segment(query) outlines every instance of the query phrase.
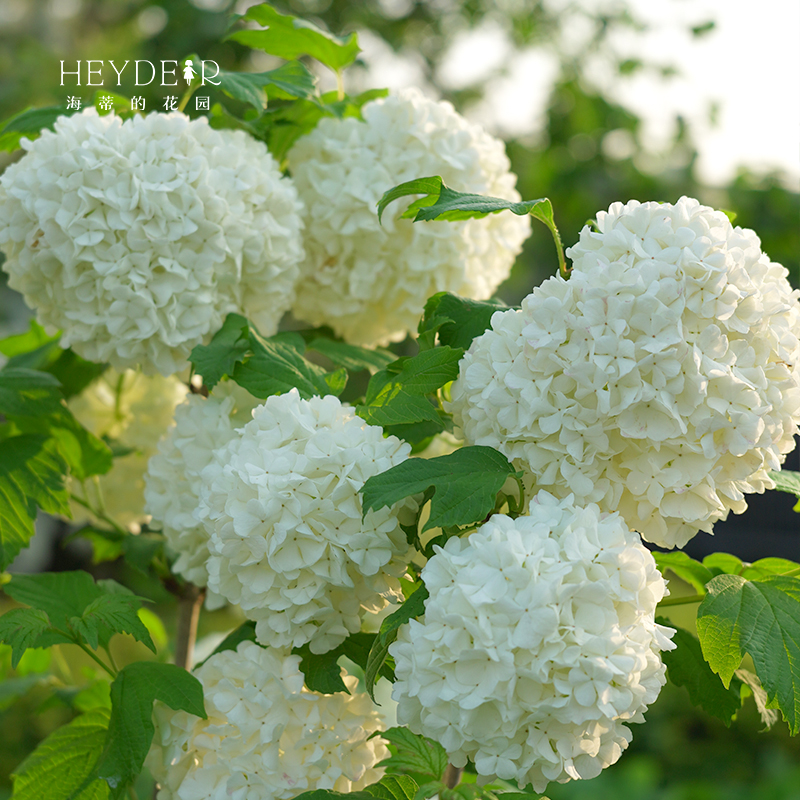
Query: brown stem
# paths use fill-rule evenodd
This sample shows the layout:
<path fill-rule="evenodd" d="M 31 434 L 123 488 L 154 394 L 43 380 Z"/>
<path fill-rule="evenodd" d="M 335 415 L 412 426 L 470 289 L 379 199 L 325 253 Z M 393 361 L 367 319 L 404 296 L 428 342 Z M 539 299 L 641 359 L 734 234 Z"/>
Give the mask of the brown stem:
<path fill-rule="evenodd" d="M 456 767 L 451 764 L 448 764 L 443 777 L 444 782 L 448 788 L 454 788 L 460 781 L 463 770 L 463 767 Z"/>
<path fill-rule="evenodd" d="M 205 595 L 205 590 L 191 584 L 186 584 L 179 596 L 178 607 L 177 639 L 176 643 L 175 664 L 191 671 L 194 648 L 200 612 Z"/>

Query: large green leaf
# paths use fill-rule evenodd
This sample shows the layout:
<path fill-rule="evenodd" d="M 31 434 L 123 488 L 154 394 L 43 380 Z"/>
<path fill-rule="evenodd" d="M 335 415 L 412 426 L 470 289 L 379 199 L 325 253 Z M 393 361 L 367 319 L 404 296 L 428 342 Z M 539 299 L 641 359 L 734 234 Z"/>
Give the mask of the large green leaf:
<path fill-rule="evenodd" d="M 53 129 L 55 122 L 59 116 L 73 114 L 73 110 L 67 110 L 65 106 L 51 106 L 39 108 L 29 108 L 15 115 L 4 122 L 0 128 L 0 150 L 12 151 L 18 148 L 20 140 L 24 136 L 31 139 L 37 138 L 43 129 Z"/>
<path fill-rule="evenodd" d="M 242 44 L 288 60 L 292 60 L 304 55 L 309 55 L 337 72 L 353 62 L 360 50 L 355 32 L 344 38 L 336 37 L 301 19 L 280 13 L 266 4 L 250 7 L 242 19 L 249 21 L 254 21 L 267 30 L 240 30 L 226 37 Z"/>
<path fill-rule="evenodd" d="M 769 705 L 780 709 L 793 734 L 800 732 L 800 580 L 775 575 L 751 582 L 740 575 L 723 575 L 716 576 L 707 586 L 708 593 L 698 609 L 697 627 L 704 656 L 713 670 L 719 674 L 724 684 L 728 686 L 745 653 L 752 657 L 757 674 L 769 698 Z"/>
<path fill-rule="evenodd" d="M 510 310 L 501 300 L 495 299 L 480 301 L 463 298 L 447 292 L 441 292 L 428 299 L 425 305 L 424 314 L 419 326 L 420 344 L 427 342 L 429 347 L 433 345 L 433 337 L 438 334 L 440 343 L 465 350 L 469 348 L 474 338 L 484 333 L 490 326 L 492 317 L 496 312 Z"/>
<path fill-rule="evenodd" d="M 705 711 L 721 720 L 729 727 L 733 718 L 741 706 L 741 682 L 734 677 L 728 687 L 724 686 L 719 676 L 713 672 L 703 657 L 699 641 L 687 631 L 677 627 L 673 640 L 677 649 L 662 652 L 662 659 L 667 667 L 669 680 L 675 685 L 685 687 L 693 704 L 702 707 Z M 659 620 L 664 624 L 671 624 L 663 620 Z"/>
<path fill-rule="evenodd" d="M 412 458 L 366 481 L 362 490 L 364 512 L 392 505 L 409 496 L 433 489 L 430 516 L 423 530 L 437 527 L 469 525 L 484 519 L 494 508 L 496 496 L 508 477 L 515 474 L 514 468 L 502 454 L 492 448 L 484 446 L 467 446 L 447 455 L 431 459 Z"/>
<path fill-rule="evenodd" d="M 174 710 L 182 710 L 205 719 L 202 684 L 191 674 L 177 665 L 140 661 L 129 664 L 120 671 L 111 686 L 112 707 L 103 757 L 99 767 L 99 775 L 106 780 L 112 789 L 130 783 L 139 773 L 150 747 L 155 730 L 152 718 L 154 701 L 159 700 Z"/>
<path fill-rule="evenodd" d="M 266 107 L 268 95 L 283 98 L 308 98 L 315 93 L 315 77 L 301 62 L 292 61 L 273 70 L 261 73 L 232 72 L 221 69 L 218 76 L 221 90 L 230 96 L 248 104 L 261 111 Z"/>
<path fill-rule="evenodd" d="M 305 675 L 305 685 L 309 690 L 327 694 L 337 692 L 349 692 L 341 676 L 341 669 L 338 664 L 339 657 L 345 656 L 363 668 L 366 666 L 369 652 L 377 635 L 368 633 L 353 633 L 344 642 L 332 650 L 322 654 L 314 654 L 307 645 L 297 648 L 291 652 L 301 656 L 300 670 Z"/>
<path fill-rule="evenodd" d="M 244 360 L 250 349 L 249 324 L 245 317 L 231 312 L 226 318 L 221 328 L 214 335 L 208 344 L 195 346 L 190 355 L 190 360 L 196 372 L 200 374 L 207 388 L 211 389 L 226 375 L 231 375 L 236 365 Z"/>
<path fill-rule="evenodd" d="M 418 789 L 418 785 L 414 779 L 407 775 L 388 775 L 377 782 L 366 787 L 364 791 L 368 792 L 382 800 L 413 800 Z"/>
<path fill-rule="evenodd" d="M 373 371 L 385 369 L 387 365 L 395 361 L 396 357 L 393 353 L 382 348 L 367 349 L 335 339 L 318 336 L 311 339 L 307 345 L 308 349 L 319 353 L 330 359 L 335 365 L 340 366 L 352 371 L 368 370 Z"/>
<path fill-rule="evenodd" d="M 785 492 L 791 493 L 800 498 L 800 472 L 784 470 L 772 471 L 769 473 L 771 478 L 775 481 L 776 489 Z"/>
<path fill-rule="evenodd" d="M 34 647 L 37 641 L 50 627 L 50 622 L 46 613 L 37 609 L 27 608 L 17 608 L 9 611 L 0 617 L 0 641 L 12 647 L 12 668 L 16 669 L 25 651 L 29 648 Z"/>
<path fill-rule="evenodd" d="M 0 413 L 7 416 L 41 417 L 58 411 L 63 407 L 59 381 L 51 374 L 30 369 L 6 367 L 0 371 Z"/>
<path fill-rule="evenodd" d="M 36 749 L 14 772 L 14 800 L 106 800 L 110 797 L 108 784 L 96 777 L 96 768 L 103 751 L 109 720 L 109 712 L 103 708 L 96 708 L 58 729 L 44 740 Z"/>
<path fill-rule="evenodd" d="M 53 440 L 46 437 L 33 435 L 19 435 L 2 441 L 3 457 L 0 463 L 0 569 L 5 569 L 13 560 L 22 548 L 27 545 L 34 533 L 34 522 L 39 508 L 49 513 L 69 515 L 68 495 L 64 486 L 64 477 L 67 467 Z"/>
<path fill-rule="evenodd" d="M 662 572 L 669 570 L 674 573 L 677 577 L 693 586 L 700 593 L 705 592 L 705 585 L 714 577 L 714 573 L 707 567 L 691 558 L 682 551 L 673 551 L 668 553 L 654 552 L 653 556 L 659 568 Z"/>
<path fill-rule="evenodd" d="M 483 217 L 488 214 L 509 210 L 520 216 L 529 215 L 544 223 L 552 234 L 557 249 L 560 270 L 566 275 L 566 268 L 560 236 L 554 220 L 552 205 L 548 198 L 515 202 L 493 197 L 455 191 L 444 184 L 440 176 L 432 176 L 412 180 L 396 186 L 384 193 L 377 205 L 379 220 L 388 204 L 405 196 L 422 195 L 421 199 L 413 202 L 403 214 L 402 218 L 413 218 L 414 222 L 439 219 L 452 221 Z"/>
<path fill-rule="evenodd" d="M 444 749 L 439 743 L 420 735 L 412 733 L 408 728 L 394 727 L 378 734 L 396 748 L 396 752 L 378 764 L 391 771 L 408 772 L 427 777 L 433 780 L 441 780 L 448 763 L 447 755 Z"/>

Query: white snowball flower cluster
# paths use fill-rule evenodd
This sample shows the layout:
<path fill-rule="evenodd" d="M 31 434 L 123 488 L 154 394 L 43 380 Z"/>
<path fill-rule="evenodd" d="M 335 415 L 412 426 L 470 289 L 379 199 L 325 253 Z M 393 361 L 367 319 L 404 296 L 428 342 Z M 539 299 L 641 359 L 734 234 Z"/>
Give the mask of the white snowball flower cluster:
<path fill-rule="evenodd" d="M 642 722 L 645 708 L 656 699 L 666 677 L 659 651 L 675 648 L 668 638 L 675 632 L 654 623 L 655 606 L 665 594 L 665 585 L 652 556 L 617 514 L 602 515 L 597 506 L 576 507 L 571 497 L 561 501 L 541 491 L 530 505 L 530 515 L 515 519 L 497 514 L 468 538 L 451 538 L 428 562 L 421 575 L 429 594 L 423 618 L 403 625 L 390 649 L 397 677 L 393 696 L 398 702 L 398 722 L 443 744 L 453 765 L 462 766 L 472 758 L 480 777 L 516 781 L 521 788 L 531 782 L 536 791 L 544 791 L 547 782 L 596 777 L 602 769 L 616 762 L 632 737 L 624 722 Z"/>
<path fill-rule="evenodd" d="M 0 248 L 5 254 L 10 286 L 22 293 L 42 324 L 63 330 L 62 343 L 92 361 L 109 361 L 117 370 L 140 365 L 145 372 L 169 375 L 183 368 L 192 348 L 219 329 L 228 311 L 245 313 L 267 335 L 273 334 L 282 314 L 291 305 L 302 256 L 300 204 L 294 187 L 282 174 L 264 145 L 239 131 L 213 130 L 205 118 L 192 120 L 180 113 L 137 116 L 124 122 L 114 115 L 100 117 L 91 109 L 57 120 L 54 132 L 44 131 L 36 141 L 21 140 L 28 153 L 0 177 Z"/>
<path fill-rule="evenodd" d="M 351 343 L 371 345 L 401 340 L 415 330 L 427 298 L 443 289 L 470 298 L 487 299 L 506 277 L 530 230 L 530 219 L 504 213 L 460 222 L 414 223 L 398 218 L 408 203 L 393 203 L 385 212 L 380 225 L 375 206 L 384 192 L 396 185 L 415 178 L 438 175 L 454 190 L 520 200 L 502 143 L 459 115 L 449 103 L 430 100 L 411 88 L 364 105 L 362 121 L 354 119 L 323 119 L 310 134 L 297 141 L 288 156 L 291 172 L 306 209 L 305 259 L 293 314 L 313 324 L 327 324 Z"/>
<path fill-rule="evenodd" d="M 614 204 L 608 213 L 598 213 L 599 232 L 584 228 L 578 245 L 568 251 L 575 264 L 569 281 L 551 277 L 523 301 L 522 309 L 494 314 L 491 329 L 472 343 L 452 390 L 454 413 L 468 443 L 494 446 L 527 472 L 531 483 L 562 497 L 573 492 L 578 503 L 598 502 L 603 509 L 617 511 L 648 540 L 667 547 L 682 546 L 700 530 L 711 532 L 714 521 L 746 509 L 745 494 L 773 487 L 767 470 L 779 468 L 800 426 L 800 294 L 787 283 L 787 270 L 767 259 L 754 232 L 732 226 L 726 216 L 685 197 L 676 204 L 641 203 Z"/>
<path fill-rule="evenodd" d="M 256 634 L 260 642 L 278 647 L 308 644 L 313 652 L 322 653 L 334 648 L 351 633 L 359 631 L 364 614 L 381 610 L 389 600 L 402 598 L 398 580 L 405 572 L 409 547 L 398 516 L 405 511 L 416 511 L 416 502 L 410 499 L 391 508 L 368 512 L 362 522 L 361 488 L 368 478 L 385 471 L 407 459 L 411 447 L 392 436 L 384 438 L 382 428 L 368 425 L 332 396 L 301 399 L 296 390 L 268 398 L 234 439 L 214 452 L 214 460 L 203 470 L 197 518 L 205 523 L 210 536 L 209 587 L 242 609 L 247 617 L 256 621 Z"/>
<path fill-rule="evenodd" d="M 144 495 L 146 471 L 149 459 L 155 452 L 160 438 L 170 425 L 175 407 L 186 396 L 186 387 L 177 377 L 147 376 L 132 370 L 119 373 L 109 369 L 82 392 L 69 400 L 67 404 L 77 420 L 97 437 L 109 437 L 117 446 L 131 451 L 116 458 L 111 471 L 81 485 L 75 482 L 71 490 L 95 507 L 100 507 L 120 524 L 127 526 L 138 524 L 146 515 Z M 74 523 L 83 523 L 92 518 L 86 508 L 72 501 L 71 507 Z"/>
<path fill-rule="evenodd" d="M 145 477 L 145 507 L 155 523 L 160 524 L 168 545 L 179 556 L 171 568 L 195 585 L 206 587 L 208 580 L 207 562 L 209 557 L 207 531 L 194 515 L 202 482 L 200 476 L 202 471 L 212 460 L 214 451 L 228 443 L 236 435 L 236 429 L 251 419 L 253 409 L 261 402 L 231 380 L 217 385 L 208 399 L 199 394 L 191 394 L 175 409 L 173 425 L 158 445 L 158 451 L 150 460 Z"/>
<path fill-rule="evenodd" d="M 357 680 L 352 676 L 343 677 L 352 694 L 339 693 L 323 695 L 306 690 L 299 667 L 300 657 L 245 641 L 234 651 L 225 651 L 213 656 L 194 672 L 203 685 L 205 707 L 208 719 L 204 720 L 182 711 L 177 712 L 158 702 L 155 707 L 156 734 L 146 763 L 159 785 L 158 800 L 287 800 L 306 790 L 329 789 L 341 792 L 357 791 L 381 778 L 382 774 L 374 765 L 389 753 L 381 738 L 367 738 L 382 727 L 382 719 L 366 693 L 356 691 Z"/>

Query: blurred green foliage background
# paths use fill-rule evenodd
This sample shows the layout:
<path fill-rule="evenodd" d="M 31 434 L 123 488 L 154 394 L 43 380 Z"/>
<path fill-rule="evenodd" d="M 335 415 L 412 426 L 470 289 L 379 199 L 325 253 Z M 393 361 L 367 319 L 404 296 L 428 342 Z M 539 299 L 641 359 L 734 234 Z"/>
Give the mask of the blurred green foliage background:
<path fill-rule="evenodd" d="M 461 108 L 480 101 L 486 86 L 480 81 L 452 90 L 438 78 L 444 54 L 455 35 L 499 18 L 517 49 L 540 48 L 557 57 L 558 70 L 550 91 L 544 128 L 524 140 L 507 142 L 522 198 L 550 197 L 565 245 L 573 244 L 584 222 L 612 202 L 632 199 L 675 202 L 683 193 L 738 214 L 737 223 L 757 230 L 770 257 L 790 268 L 795 284 L 800 286 L 800 198 L 778 174 L 756 175 L 744 168 L 728 186 L 703 186 L 698 182 L 692 130 L 678 118 L 672 142 L 660 153 L 645 152 L 641 119 L 596 88 L 587 72 L 587 57 L 601 53 L 618 69 L 619 80 L 644 69 L 665 80 L 680 66 L 616 60 L 608 41 L 613 31 L 642 29 L 624 2 L 607 3 L 608 10 L 583 10 L 590 4 L 572 3 L 570 14 L 554 12 L 543 0 L 365 0 L 293 0 L 274 4 L 279 10 L 303 16 L 336 33 L 370 29 L 389 53 L 408 60 L 432 90 Z M 0 0 L 0 120 L 29 106 L 61 104 L 74 92 L 59 86 L 59 61 L 87 60 L 180 59 L 193 52 L 217 61 L 226 69 L 269 69 L 239 45 L 221 42 L 232 10 L 243 12 L 245 5 L 225 0 Z M 634 743 L 618 765 L 591 782 L 551 787 L 551 800 L 606 800 L 792 800 L 800 797 L 800 742 L 789 738 L 783 722 L 765 734 L 751 700 L 729 730 L 692 707 L 684 690 L 668 686 L 649 713 L 647 725 L 634 727 Z M 0 675 L 12 679 L 0 684 L 0 799 L 10 797 L 9 773 L 51 729 L 67 721 L 80 707 L 80 698 L 56 691 L 36 674 L 49 666 L 32 658 L 13 674 L 6 654 L 0 653 Z M 536 228 L 500 296 L 514 304 L 557 268 L 552 242 L 544 226 Z M 5 291 L 0 309 L 0 327 L 12 326 L 28 315 L 17 296 Z M 118 93 L 146 95 L 149 110 L 161 107 L 163 89 L 135 89 L 124 81 Z M 577 17 L 590 34 L 578 56 L 567 44 Z M 351 79 L 358 89 L 372 87 L 366 67 L 355 66 Z M 204 615 L 205 632 L 226 626 L 221 617 Z M 158 599 L 158 587 L 134 586 L 138 593 Z M 58 668 L 82 671 L 88 665 L 72 661 Z M 713 23 L 697 29 L 694 35 L 713 35 Z"/>

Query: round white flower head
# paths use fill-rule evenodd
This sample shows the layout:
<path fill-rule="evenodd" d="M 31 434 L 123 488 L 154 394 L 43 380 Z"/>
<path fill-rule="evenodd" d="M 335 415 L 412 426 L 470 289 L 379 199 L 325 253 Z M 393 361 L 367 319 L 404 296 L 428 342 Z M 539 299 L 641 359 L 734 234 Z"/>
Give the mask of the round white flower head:
<path fill-rule="evenodd" d="M 155 523 L 160 523 L 168 545 L 179 556 L 171 568 L 193 584 L 205 587 L 208 581 L 207 561 L 209 557 L 207 532 L 194 516 L 201 484 L 200 473 L 212 460 L 214 450 L 225 445 L 237 434 L 236 429 L 252 419 L 252 410 L 261 402 L 231 380 L 217 385 L 207 399 L 200 394 L 191 394 L 175 410 L 173 424 L 159 443 L 157 453 L 150 459 L 145 477 L 145 507 Z"/>
<path fill-rule="evenodd" d="M 97 437 L 108 437 L 119 447 L 130 452 L 115 458 L 111 470 L 94 481 L 86 481 L 84 485 L 74 485 L 72 491 L 95 507 L 100 507 L 118 523 L 128 526 L 141 522 L 146 516 L 144 496 L 146 470 L 149 458 L 155 453 L 158 442 L 170 424 L 175 407 L 186 395 L 186 387 L 177 377 L 147 376 L 132 370 L 119 373 L 109 369 L 79 394 L 68 400 L 68 406 L 77 420 Z M 87 522 L 93 517 L 83 505 L 72 502 L 73 523 Z"/>
<path fill-rule="evenodd" d="M 385 210 L 381 226 L 375 207 L 384 192 L 396 185 L 415 178 L 438 175 L 455 190 L 520 200 L 502 143 L 459 115 L 449 103 L 429 100 L 416 90 L 405 90 L 363 106 L 363 119 L 323 119 L 316 128 L 294 145 L 288 157 L 293 178 L 306 208 L 305 258 L 293 314 L 313 324 L 326 324 L 350 342 L 369 345 L 398 341 L 415 330 L 426 300 L 434 293 L 445 290 L 475 299 L 487 299 L 506 277 L 530 230 L 530 219 L 505 212 L 467 221 L 414 223 L 399 218 L 409 203 L 395 202 Z"/>
<path fill-rule="evenodd" d="M 239 131 L 213 130 L 204 118 L 192 120 L 180 113 L 139 115 L 124 122 L 114 115 L 101 116 L 90 110 L 57 120 L 54 132 L 46 131 L 35 141 L 21 141 L 28 153 L 0 177 L 0 248 L 5 254 L 10 286 L 22 293 L 42 324 L 63 330 L 62 343 L 92 361 L 109 361 L 117 370 L 138 365 L 147 373 L 171 374 L 183 368 L 191 349 L 218 329 L 228 311 L 244 312 L 266 335 L 273 334 L 282 315 L 290 306 L 302 256 L 300 205 L 294 187 L 282 174 L 264 145 Z"/>
<path fill-rule="evenodd" d="M 296 391 L 270 398 L 253 412 L 253 418 L 229 444 L 215 451 L 213 460 L 202 472 L 199 504 L 196 515 L 210 533 L 209 587 L 242 609 L 246 616 L 255 621 L 258 640 L 272 646 L 298 646 L 309 642 L 312 652 L 326 652 L 341 643 L 349 633 L 360 631 L 363 615 L 381 610 L 387 601 L 402 598 L 398 578 L 404 574 L 409 547 L 398 516 L 405 511 L 416 512 L 416 502 L 409 500 L 393 507 L 368 512 L 362 522 L 361 488 L 368 478 L 383 472 L 407 459 L 410 446 L 365 423 L 333 396 L 302 399 Z"/>
<path fill-rule="evenodd" d="M 300 657 L 245 641 L 234 651 L 225 651 L 213 656 L 194 672 L 203 685 L 206 720 L 156 703 L 154 715 L 156 731 L 146 763 L 159 785 L 158 800 L 284 800 L 311 789 L 330 789 L 341 792 L 355 791 L 380 779 L 382 772 L 374 765 L 389 753 L 382 739 L 367 737 L 384 726 L 378 711 L 365 693 L 356 691 L 357 679 L 345 674 L 344 680 L 352 694 L 339 693 L 323 695 L 306 690 L 299 667 Z"/>
<path fill-rule="evenodd" d="M 617 514 L 601 514 L 597 506 L 575 507 L 571 497 L 561 501 L 541 491 L 530 505 L 530 515 L 515 519 L 497 514 L 467 539 L 452 538 L 429 560 L 421 575 L 429 594 L 423 618 L 403 625 L 389 651 L 395 660 L 398 723 L 440 742 L 454 765 L 462 766 L 472 758 L 480 777 L 516 781 L 521 788 L 530 783 L 541 793 L 548 782 L 595 777 L 602 769 L 616 762 L 632 737 L 624 722 L 641 722 L 647 706 L 655 700 L 665 680 L 660 651 L 675 648 L 668 638 L 675 632 L 654 623 L 655 606 L 665 594 L 665 585 L 652 556 Z"/>
<path fill-rule="evenodd" d="M 529 482 L 562 497 L 573 492 L 578 503 L 597 502 L 604 510 L 616 510 L 648 540 L 667 547 L 682 546 L 700 530 L 711 532 L 715 521 L 746 509 L 745 494 L 774 486 L 767 471 L 780 468 L 800 423 L 800 293 L 791 290 L 785 268 L 768 261 L 754 232 L 733 227 L 725 215 L 684 197 L 676 205 L 630 202 L 598 215 L 599 232 L 583 229 L 579 244 L 567 251 L 575 262 L 569 281 L 551 277 L 523 301 L 521 310 L 494 314 L 491 330 L 475 340 L 462 362 L 452 392 L 454 413 L 468 443 L 495 446 L 527 473 Z"/>

